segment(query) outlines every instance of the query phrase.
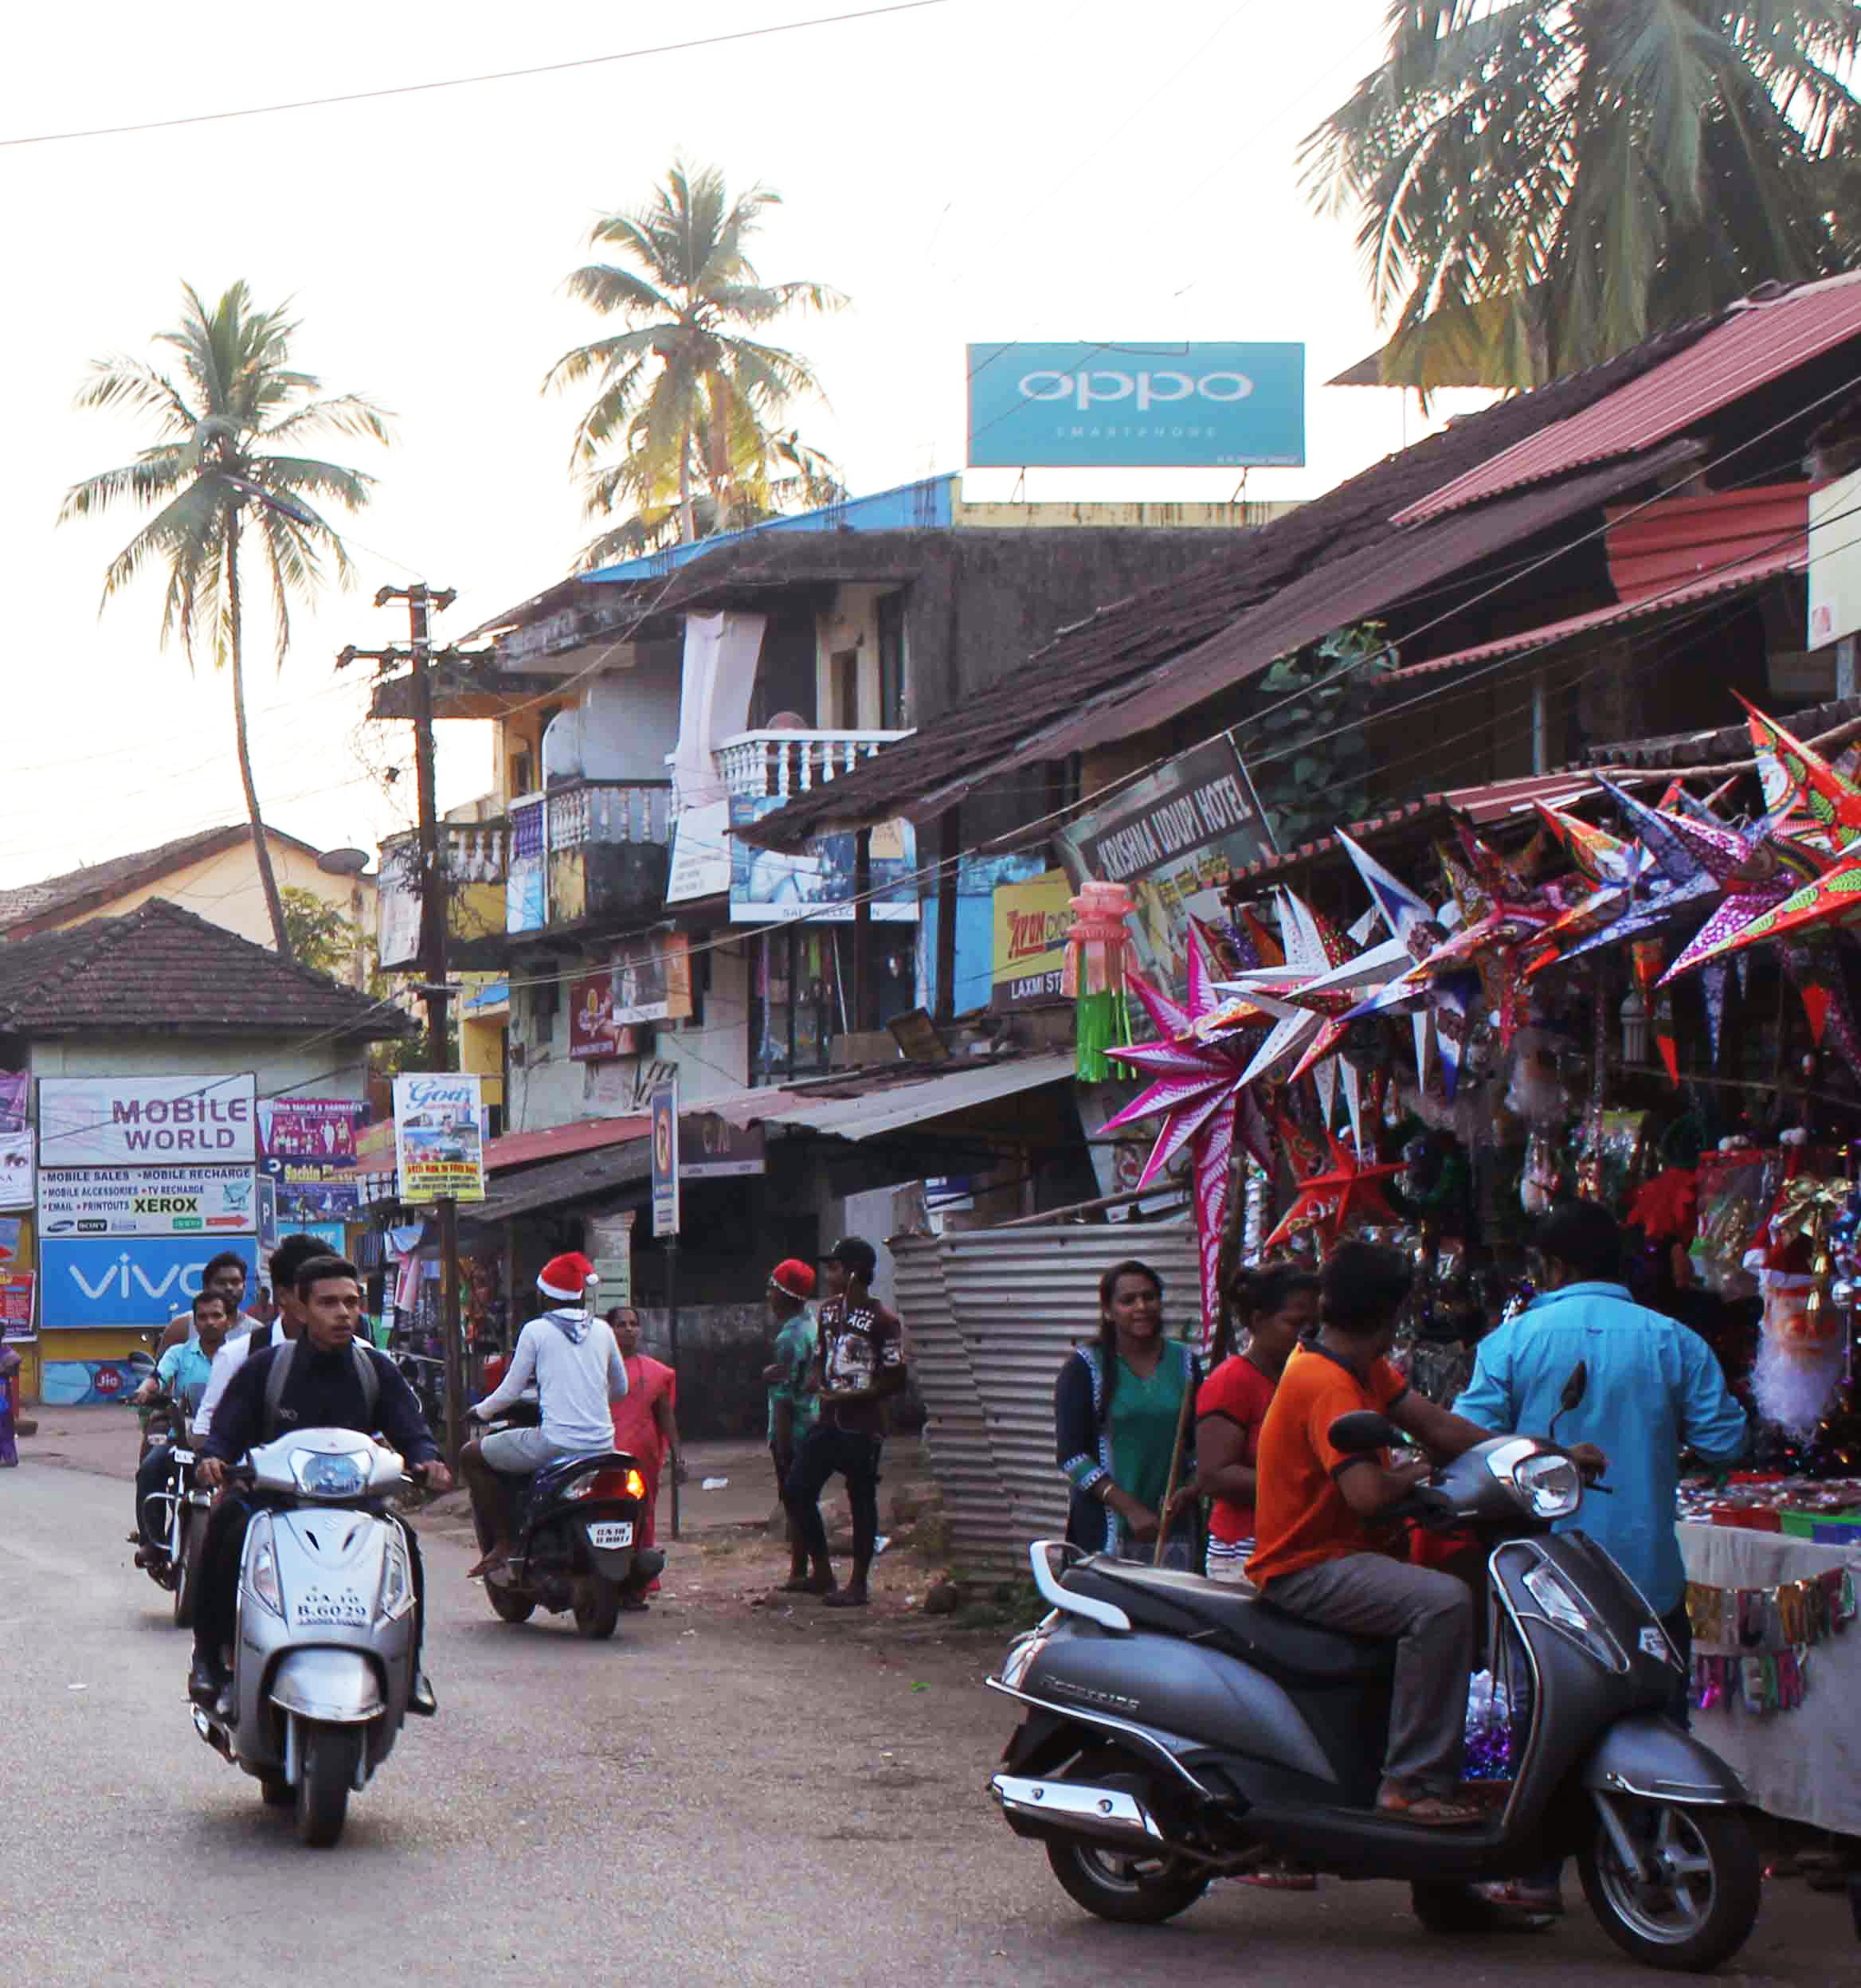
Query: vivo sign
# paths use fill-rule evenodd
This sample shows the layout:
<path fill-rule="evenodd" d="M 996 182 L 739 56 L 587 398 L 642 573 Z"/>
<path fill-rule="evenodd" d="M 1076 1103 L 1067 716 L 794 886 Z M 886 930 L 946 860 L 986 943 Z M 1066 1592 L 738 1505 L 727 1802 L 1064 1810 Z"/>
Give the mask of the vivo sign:
<path fill-rule="evenodd" d="M 246 1262 L 249 1289 L 256 1289 L 258 1279 L 257 1243 L 253 1236 L 140 1236 L 121 1239 L 45 1240 L 42 1247 L 42 1330 L 117 1328 L 151 1329 L 163 1325 L 199 1293 L 207 1258 L 223 1250 L 237 1252 Z"/>
<path fill-rule="evenodd" d="M 970 464 L 978 467 L 1072 466 L 1298 466 L 1304 463 L 1303 346 L 1289 343 L 1142 346 L 1083 343 L 971 345 L 968 349 Z"/>

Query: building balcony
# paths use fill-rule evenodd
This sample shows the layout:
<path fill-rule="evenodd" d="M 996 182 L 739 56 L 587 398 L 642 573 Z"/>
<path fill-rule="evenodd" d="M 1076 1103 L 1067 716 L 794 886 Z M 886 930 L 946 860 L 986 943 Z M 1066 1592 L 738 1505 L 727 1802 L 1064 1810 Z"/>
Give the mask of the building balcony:
<path fill-rule="evenodd" d="M 730 796 L 749 799 L 789 800 L 812 791 L 878 753 L 884 746 L 911 735 L 907 730 L 833 731 L 794 730 L 766 730 L 741 734 L 723 741 L 715 750 L 714 759 Z"/>
<path fill-rule="evenodd" d="M 509 936 L 557 934 L 590 922 L 652 918 L 663 910 L 669 863 L 671 784 L 668 781 L 612 782 L 577 779 L 510 802 L 511 846 L 504 896 L 504 930 Z"/>
<path fill-rule="evenodd" d="M 448 957 L 451 967 L 468 970 L 495 969 L 503 951 L 505 898 L 511 832 L 505 820 L 440 824 L 442 859 L 448 882 Z M 378 963 L 384 971 L 407 970 L 418 965 L 421 898 L 418 837 L 412 832 L 386 839 L 380 847 L 378 945 Z"/>

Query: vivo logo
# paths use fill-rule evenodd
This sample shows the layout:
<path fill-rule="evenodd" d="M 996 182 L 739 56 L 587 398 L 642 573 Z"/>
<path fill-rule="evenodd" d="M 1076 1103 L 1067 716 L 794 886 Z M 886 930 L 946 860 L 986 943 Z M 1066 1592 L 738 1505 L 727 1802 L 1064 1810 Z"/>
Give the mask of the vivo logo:
<path fill-rule="evenodd" d="M 69 1266 L 70 1277 L 88 1300 L 94 1303 L 114 1291 L 125 1302 L 132 1297 L 132 1283 L 151 1299 L 160 1301 L 170 1289 L 190 1298 L 198 1293 L 206 1264 L 172 1265 L 153 1282 L 141 1266 L 133 1262 L 127 1251 L 122 1253 L 116 1264 L 105 1266 L 94 1283 L 76 1263 Z"/>
<path fill-rule="evenodd" d="M 1126 372 L 1083 368 L 1071 372 L 1036 370 L 1021 375 L 1017 387 L 1023 399 L 1037 402 L 1069 401 L 1083 413 L 1098 405 L 1129 401 L 1139 411 L 1199 398 L 1209 401 L 1231 403 L 1246 400 L 1255 391 L 1252 380 L 1237 371 L 1211 371 L 1193 375 L 1179 370 Z"/>

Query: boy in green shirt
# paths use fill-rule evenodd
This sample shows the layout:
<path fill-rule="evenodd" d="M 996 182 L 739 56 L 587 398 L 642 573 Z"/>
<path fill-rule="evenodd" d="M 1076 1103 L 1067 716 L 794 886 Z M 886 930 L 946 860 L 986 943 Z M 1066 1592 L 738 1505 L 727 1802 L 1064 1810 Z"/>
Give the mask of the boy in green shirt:
<path fill-rule="evenodd" d="M 817 1348 L 817 1324 L 810 1302 L 817 1285 L 814 1270 L 797 1258 L 779 1262 L 770 1276 L 766 1300 L 776 1334 L 773 1361 L 762 1371 L 769 1401 L 768 1437 L 780 1497 L 803 1437 L 817 1419 L 820 1402 L 811 1384 L 811 1372 Z M 788 1529 L 792 1563 L 787 1588 L 792 1590 L 807 1579 L 807 1556 L 797 1528 L 791 1518 Z"/>

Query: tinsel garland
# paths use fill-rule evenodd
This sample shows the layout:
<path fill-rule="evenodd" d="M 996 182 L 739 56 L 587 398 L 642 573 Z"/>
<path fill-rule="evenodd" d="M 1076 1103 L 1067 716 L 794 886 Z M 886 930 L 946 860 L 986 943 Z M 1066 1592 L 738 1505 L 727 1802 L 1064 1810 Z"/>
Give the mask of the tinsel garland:
<path fill-rule="evenodd" d="M 1855 1618 L 1857 1599 L 1853 1574 L 1845 1568 L 1832 1568 L 1812 1578 L 1766 1588 L 1727 1589 L 1690 1581 L 1686 1587 L 1686 1606 L 1695 1642 L 1717 1647 L 1694 1652 L 1691 1700 L 1701 1711 L 1740 1708 L 1753 1713 L 1797 1709 L 1807 1691 L 1810 1649 Z"/>

